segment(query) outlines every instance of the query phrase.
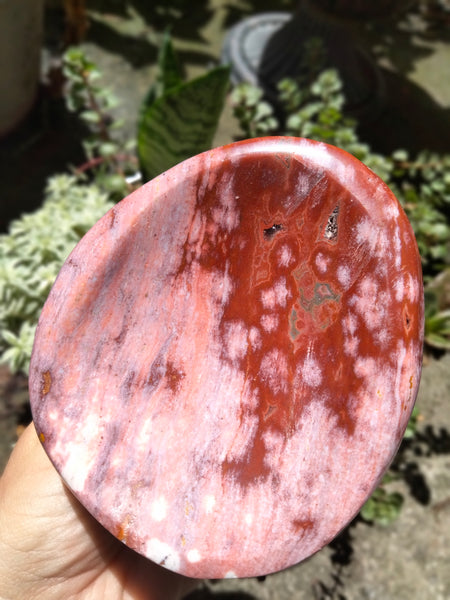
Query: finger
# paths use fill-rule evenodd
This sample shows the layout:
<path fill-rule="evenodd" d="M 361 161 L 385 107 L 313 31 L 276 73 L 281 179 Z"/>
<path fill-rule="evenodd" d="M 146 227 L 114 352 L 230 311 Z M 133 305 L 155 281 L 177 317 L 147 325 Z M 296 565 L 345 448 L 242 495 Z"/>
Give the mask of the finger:
<path fill-rule="evenodd" d="M 130 550 L 105 530 L 81 505 L 66 487 L 47 456 L 31 423 L 21 436 L 11 456 L 0 482 L 0 597 L 17 598 L 31 597 L 39 589 L 48 598 L 52 597 L 49 590 L 59 589 L 55 597 L 62 597 L 59 581 L 64 580 L 67 589 L 73 590 L 70 581 L 77 582 L 78 592 L 95 582 L 96 577 L 100 581 L 103 589 L 109 589 L 111 598 L 122 588 L 121 598 L 152 598 L 157 599 L 178 598 L 196 586 L 197 582 L 169 572 Z"/>
<path fill-rule="evenodd" d="M 69 492 L 48 458 L 37 437 L 32 423 L 19 438 L 0 481 L 0 582 L 0 596 L 17 597 L 17 588 L 9 596 L 1 586 L 7 586 L 9 581 L 16 587 L 19 580 L 25 597 L 26 591 L 38 589 L 41 584 L 50 585 L 62 576 L 68 579 L 104 568 L 105 563 L 113 558 L 117 551 L 106 531 L 90 517 Z M 12 576 L 17 571 L 17 577 Z"/>

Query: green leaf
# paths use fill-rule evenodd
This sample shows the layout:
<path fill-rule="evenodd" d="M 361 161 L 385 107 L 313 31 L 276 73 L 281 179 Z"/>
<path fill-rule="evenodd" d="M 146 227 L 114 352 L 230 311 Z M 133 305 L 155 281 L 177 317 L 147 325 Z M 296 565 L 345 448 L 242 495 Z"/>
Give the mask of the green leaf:
<path fill-rule="evenodd" d="M 380 487 L 375 490 L 375 491 L 366 503 L 365 503 L 360 512 L 362 517 L 367 521 L 376 523 L 380 525 L 388 525 L 394 521 L 399 516 L 403 503 L 403 496 L 400 494 L 395 492 L 391 493 Z"/>
<path fill-rule="evenodd" d="M 400 162 L 404 162 L 408 161 L 409 157 L 408 153 L 406 150 L 402 149 L 396 149 L 392 154 L 393 161 L 394 160 Z"/>
<path fill-rule="evenodd" d="M 151 84 L 145 96 L 140 109 L 141 113 L 145 109 L 149 108 L 155 101 L 167 92 L 183 83 L 183 78 L 177 55 L 174 48 L 169 32 L 166 30 L 163 37 L 162 44 L 159 51 L 158 58 L 158 70 L 155 82 Z"/>
<path fill-rule="evenodd" d="M 100 144 L 98 149 L 99 153 L 102 157 L 109 157 L 113 156 L 117 153 L 119 149 L 118 145 L 112 142 L 104 142 Z"/>
<path fill-rule="evenodd" d="M 430 346 L 439 349 L 446 350 L 450 350 L 450 310 L 446 310 L 434 313 L 432 306 L 426 311 L 425 326 L 425 342 Z"/>
<path fill-rule="evenodd" d="M 180 66 L 178 60 L 169 32 L 165 31 L 162 44 L 158 58 L 158 65 L 159 75 L 158 79 L 161 86 L 161 95 L 173 88 L 181 84 L 183 80 Z"/>
<path fill-rule="evenodd" d="M 417 430 L 417 426 L 420 414 L 419 415 L 419 410 L 417 406 L 414 406 L 413 410 L 405 431 L 404 435 L 404 439 L 409 439 L 413 438 L 416 434 Z"/>
<path fill-rule="evenodd" d="M 2 333 L 3 340 L 9 344 L 10 345 L 15 345 L 17 342 L 17 336 L 11 332 L 6 330 L 5 329 Z"/>
<path fill-rule="evenodd" d="M 149 105 L 144 105 L 141 110 L 138 126 L 138 153 L 141 170 L 145 179 L 152 178 L 180 162 L 211 147 L 212 142 L 223 107 L 229 81 L 229 67 L 218 67 L 205 75 L 173 88 Z"/>
<path fill-rule="evenodd" d="M 82 112 L 80 116 L 87 122 L 92 123 L 98 124 L 100 122 L 101 118 L 100 114 L 97 112 L 93 110 L 87 110 Z"/>
<path fill-rule="evenodd" d="M 93 224 L 113 205 L 105 191 L 99 188 L 97 184 L 84 185 L 74 177 L 69 175 L 56 175 L 48 180 L 43 205 L 33 213 L 23 215 L 9 225 L 9 233 L 0 235 L 0 362 L 7 363 L 13 372 L 22 371 L 27 373 L 33 342 L 34 332 L 41 309 L 60 268 L 74 246 Z"/>

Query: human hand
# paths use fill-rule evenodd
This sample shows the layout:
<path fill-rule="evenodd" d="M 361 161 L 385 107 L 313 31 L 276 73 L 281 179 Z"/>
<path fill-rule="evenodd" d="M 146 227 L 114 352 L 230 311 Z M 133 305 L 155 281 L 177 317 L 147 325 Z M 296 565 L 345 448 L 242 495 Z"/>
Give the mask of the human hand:
<path fill-rule="evenodd" d="M 0 600 L 17 600 L 176 600 L 196 587 L 197 582 L 166 570 L 132 551 L 108 532 L 87 512 L 66 487 L 45 453 L 31 424 L 21 436 L 0 480 Z"/>

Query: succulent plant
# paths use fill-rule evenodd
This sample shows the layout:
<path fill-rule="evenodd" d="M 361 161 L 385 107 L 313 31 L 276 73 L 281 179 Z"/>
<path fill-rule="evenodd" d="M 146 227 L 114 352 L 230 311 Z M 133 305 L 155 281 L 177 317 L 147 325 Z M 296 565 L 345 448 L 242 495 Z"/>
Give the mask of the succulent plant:
<path fill-rule="evenodd" d="M 42 208 L 32 213 L 26 214 L 11 223 L 8 234 L 0 235 L 0 361 L 8 363 L 13 372 L 22 371 L 27 373 L 36 325 L 41 310 L 60 268 L 72 249 L 81 238 L 112 205 L 107 194 L 94 184 L 82 184 L 73 175 L 56 175 L 49 179 Z"/>

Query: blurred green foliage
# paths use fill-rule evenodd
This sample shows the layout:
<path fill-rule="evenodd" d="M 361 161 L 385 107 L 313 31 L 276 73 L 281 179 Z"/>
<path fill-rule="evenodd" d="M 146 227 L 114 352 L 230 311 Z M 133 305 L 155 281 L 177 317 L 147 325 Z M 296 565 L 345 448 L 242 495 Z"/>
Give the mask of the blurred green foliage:
<path fill-rule="evenodd" d="M 7 363 L 13 372 L 22 371 L 27 374 L 36 325 L 42 307 L 61 266 L 78 241 L 113 204 L 107 192 L 94 183 L 81 183 L 75 176 L 62 174 L 50 178 L 47 185 L 44 202 L 40 209 L 12 222 L 8 234 L 0 235 L 0 359 Z"/>
<path fill-rule="evenodd" d="M 401 511 L 404 502 L 404 498 L 400 493 L 387 491 L 382 482 L 373 493 L 361 509 L 360 514 L 364 520 L 386 526 L 390 524 L 397 519 Z"/>
<path fill-rule="evenodd" d="M 150 89 L 141 106 L 137 136 L 139 164 L 144 180 L 151 179 L 176 164 L 188 158 L 211 148 L 213 139 L 224 104 L 229 85 L 229 67 L 217 67 L 210 70 L 204 75 L 189 81 L 184 81 L 179 67 L 178 60 L 169 35 L 165 34 L 158 60 L 159 76 Z"/>
<path fill-rule="evenodd" d="M 133 139 L 124 142 L 120 135 L 120 131 L 123 126 L 123 121 L 114 117 L 114 110 L 118 105 L 118 100 L 111 90 L 101 84 L 101 74 L 96 65 L 88 59 L 84 52 L 78 47 L 72 47 L 65 52 L 63 63 L 63 72 L 66 82 L 66 105 L 69 110 L 77 113 L 86 126 L 87 135 L 83 141 L 83 145 L 86 156 L 86 162 L 79 167 L 79 172 L 87 172 L 95 175 L 96 182 L 116 200 L 120 200 L 130 190 L 126 182 L 126 175 L 136 170 L 137 161 L 134 152 L 137 142 Z"/>

